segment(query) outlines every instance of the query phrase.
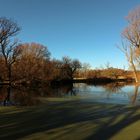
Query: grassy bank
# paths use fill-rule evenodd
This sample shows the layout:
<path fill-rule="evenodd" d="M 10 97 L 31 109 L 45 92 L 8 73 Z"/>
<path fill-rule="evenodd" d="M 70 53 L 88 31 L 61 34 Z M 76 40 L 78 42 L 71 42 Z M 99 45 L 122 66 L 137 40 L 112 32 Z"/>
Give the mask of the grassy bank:
<path fill-rule="evenodd" d="M 70 140 L 72 139 L 81 140 L 85 139 L 90 140 L 95 139 L 93 140 L 99 139 L 98 140 L 102 139 L 106 140 L 110 139 L 112 140 L 127 139 L 127 140 L 138 139 L 140 138 L 139 127 L 140 129 L 140 120 L 139 122 L 140 114 L 140 106 L 113 105 L 115 104 L 102 104 L 87 102 L 83 102 L 78 100 L 72 101 L 66 101 L 60 100 L 54 99 L 56 100 L 44 100 L 42 105 L 38 106 L 30 107 L 0 107 L 0 139 L 8 139 L 13 140 L 17 139 L 28 140 L 34 140 L 32 139 L 39 140 L 57 140 L 55 139 L 64 140 Z"/>

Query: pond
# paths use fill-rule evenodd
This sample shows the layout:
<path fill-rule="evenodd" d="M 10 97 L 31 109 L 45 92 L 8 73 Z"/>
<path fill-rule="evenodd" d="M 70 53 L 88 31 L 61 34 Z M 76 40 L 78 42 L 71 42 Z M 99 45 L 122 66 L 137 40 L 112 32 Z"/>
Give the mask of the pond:
<path fill-rule="evenodd" d="M 3 106 L 19 105 L 20 106 L 28 106 L 41 104 L 41 99 L 48 99 L 55 100 L 60 99 L 65 101 L 76 100 L 83 102 L 91 102 L 104 103 L 123 104 L 128 104 L 139 105 L 140 103 L 139 87 L 138 86 L 130 85 L 126 85 L 123 83 L 113 83 L 97 86 L 91 84 L 83 83 L 73 83 L 75 84 L 67 85 L 50 87 L 36 88 L 28 89 L 30 88 L 21 87 L 11 88 L 13 87 L 5 86 L 0 88 L 0 105 Z"/>

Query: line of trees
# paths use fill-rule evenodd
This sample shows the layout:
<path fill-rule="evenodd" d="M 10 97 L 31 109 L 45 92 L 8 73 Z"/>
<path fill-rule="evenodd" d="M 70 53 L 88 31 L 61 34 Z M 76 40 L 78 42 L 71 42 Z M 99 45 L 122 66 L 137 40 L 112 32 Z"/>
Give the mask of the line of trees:
<path fill-rule="evenodd" d="M 4 18 L 6 17 L 1 17 L 0 20 L 0 66 L 1 66 L 0 70 L 0 74 L 1 80 L 6 80 L 10 83 L 15 82 L 21 82 L 26 81 L 24 82 L 29 82 L 37 80 L 44 81 L 57 80 L 68 79 L 72 80 L 76 71 L 82 67 L 80 61 L 76 59 L 72 60 L 71 58 L 67 57 L 63 57 L 62 60 L 54 60 L 56 59 L 51 60 L 50 57 L 50 53 L 47 47 L 40 44 L 34 43 L 30 43 L 18 44 L 18 42 L 15 38 L 15 36 L 19 33 L 20 29 L 20 28 L 17 24 L 17 23 L 10 19 Z"/>
<path fill-rule="evenodd" d="M 20 31 L 21 29 L 16 22 L 10 19 L 4 18 L 6 17 L 1 17 L 0 20 L 0 77 L 0 81 L 7 81 L 11 84 L 12 82 L 16 83 L 20 82 L 30 83 L 36 81 L 53 81 L 53 80 L 57 81 L 64 80 L 73 80 L 74 77 L 91 78 L 99 77 L 103 76 L 116 79 L 120 76 L 124 75 L 124 71 L 119 69 L 109 68 L 105 70 L 99 71 L 101 70 L 90 70 L 88 64 L 82 64 L 78 59 L 72 59 L 68 57 L 63 57 L 61 60 L 51 59 L 49 50 L 46 46 L 36 43 L 27 43 L 19 44 L 18 39 L 17 41 L 16 36 Z M 123 46 L 119 47 L 126 57 L 130 66 L 134 72 L 135 82 L 139 82 L 138 70 L 140 69 L 140 6 L 135 9 L 129 13 L 127 17 L 128 25 L 122 33 L 122 45 Z"/>
<path fill-rule="evenodd" d="M 4 18 L 6 17 L 1 17 L 0 20 L 0 67 L 1 65 L 0 72 L 0 76 L 1 80 L 6 81 L 7 81 L 11 84 L 13 82 L 25 82 L 40 81 L 44 81 L 68 79 L 72 80 L 76 71 L 82 67 L 82 65 L 79 60 L 75 59 L 72 59 L 68 57 L 63 57 L 62 60 L 54 60 L 56 59 L 51 60 L 50 57 L 50 53 L 47 47 L 40 44 L 34 43 L 27 43 L 19 44 L 17 40 L 18 39 L 14 39 L 21 29 L 16 22 L 10 19 Z"/>

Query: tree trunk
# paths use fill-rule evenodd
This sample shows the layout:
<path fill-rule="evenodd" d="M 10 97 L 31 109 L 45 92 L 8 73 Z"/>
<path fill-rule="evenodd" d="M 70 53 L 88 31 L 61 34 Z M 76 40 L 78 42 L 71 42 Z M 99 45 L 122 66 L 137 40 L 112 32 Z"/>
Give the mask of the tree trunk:
<path fill-rule="evenodd" d="M 132 47 L 130 47 L 130 63 L 133 69 L 133 70 L 135 81 L 137 84 L 139 81 L 136 67 L 134 63 L 134 49 L 133 51 Z"/>
<path fill-rule="evenodd" d="M 139 81 L 137 71 L 135 66 L 132 60 L 131 63 L 133 70 L 135 81 L 137 84 Z"/>
<path fill-rule="evenodd" d="M 132 103 L 133 105 L 136 101 L 138 94 L 138 92 L 139 86 L 135 86 L 135 89 L 134 94 L 131 98 Z"/>
<path fill-rule="evenodd" d="M 11 65 L 9 65 L 8 68 L 8 76 L 9 84 L 11 84 L 11 72 L 12 74 L 11 69 Z"/>

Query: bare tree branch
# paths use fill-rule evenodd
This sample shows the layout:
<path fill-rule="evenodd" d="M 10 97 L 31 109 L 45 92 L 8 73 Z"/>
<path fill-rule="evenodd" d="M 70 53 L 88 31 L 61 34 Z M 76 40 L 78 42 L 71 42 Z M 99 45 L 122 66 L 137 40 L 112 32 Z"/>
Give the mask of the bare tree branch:
<path fill-rule="evenodd" d="M 11 73 L 12 65 L 16 60 L 16 59 L 19 54 L 20 53 L 15 53 L 15 48 L 17 44 L 17 41 L 13 40 L 12 38 L 18 34 L 20 30 L 20 27 L 18 27 L 17 23 L 11 20 L 4 17 L 1 17 L 0 20 L 0 52 L 3 56 L 5 61 L 5 64 L 7 68 L 7 76 L 10 82 L 11 80 Z"/>

